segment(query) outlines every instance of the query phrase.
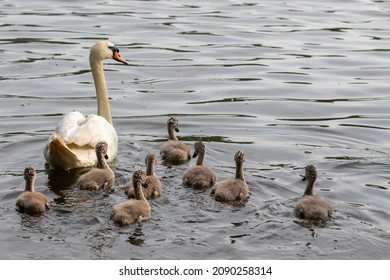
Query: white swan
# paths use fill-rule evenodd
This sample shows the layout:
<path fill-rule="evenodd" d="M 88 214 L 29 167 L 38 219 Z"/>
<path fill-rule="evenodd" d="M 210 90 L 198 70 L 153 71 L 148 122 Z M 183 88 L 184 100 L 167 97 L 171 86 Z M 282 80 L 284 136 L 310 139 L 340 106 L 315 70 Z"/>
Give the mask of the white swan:
<path fill-rule="evenodd" d="M 98 115 L 92 114 L 86 117 L 76 111 L 66 114 L 58 124 L 48 141 L 44 150 L 44 156 L 49 165 L 53 168 L 70 169 L 95 165 L 97 161 L 95 150 L 95 146 L 98 142 L 105 141 L 108 145 L 108 162 L 112 161 L 116 158 L 118 146 L 118 140 L 117 135 L 112 123 L 109 100 L 103 68 L 103 60 L 111 58 L 122 63 L 127 64 L 126 60 L 119 55 L 119 51 L 112 42 L 105 41 L 100 41 L 91 47 L 89 59 L 96 91 Z"/>

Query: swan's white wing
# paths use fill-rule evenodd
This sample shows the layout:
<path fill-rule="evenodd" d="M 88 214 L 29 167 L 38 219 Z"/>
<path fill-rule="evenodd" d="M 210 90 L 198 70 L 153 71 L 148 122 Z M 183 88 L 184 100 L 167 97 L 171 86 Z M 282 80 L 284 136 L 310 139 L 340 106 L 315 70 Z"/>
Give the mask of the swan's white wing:
<path fill-rule="evenodd" d="M 95 115 L 90 115 L 81 122 L 80 118 L 78 124 L 67 129 L 66 137 L 70 143 L 75 144 L 79 146 L 84 146 L 89 145 L 93 147 L 99 142 L 104 141 L 109 145 L 117 141 L 117 136 L 115 130 L 111 124 L 107 122 L 105 118 Z"/>
<path fill-rule="evenodd" d="M 108 145 L 108 161 L 110 162 L 116 158 L 118 146 L 118 141 L 116 132 L 114 128 L 105 118 L 95 115 L 91 115 L 86 118 L 79 112 L 71 112 L 64 116 L 64 118 L 60 121 L 53 134 L 49 140 L 44 153 L 46 159 L 51 166 L 64 168 L 67 169 L 95 165 L 97 160 L 94 147 L 98 142 L 105 141 Z"/>
<path fill-rule="evenodd" d="M 72 131 L 77 128 L 84 123 L 85 123 L 86 119 L 80 112 L 76 111 L 68 113 L 64 116 L 58 124 L 54 131 L 57 135 L 63 139 L 65 143 L 70 144 L 73 142 L 69 139 L 68 135 L 70 131 Z"/>

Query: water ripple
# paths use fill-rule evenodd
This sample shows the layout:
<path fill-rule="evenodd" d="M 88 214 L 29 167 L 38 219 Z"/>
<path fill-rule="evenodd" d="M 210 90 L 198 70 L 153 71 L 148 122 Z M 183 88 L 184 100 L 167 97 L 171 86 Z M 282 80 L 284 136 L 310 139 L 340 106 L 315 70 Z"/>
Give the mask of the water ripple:
<path fill-rule="evenodd" d="M 389 219 L 389 116 L 388 5 L 386 1 L 333 2 L 319 1 L 273 1 L 251 2 L 229 1 L 125 1 L 113 0 L 108 2 L 30 1 L 1 1 L 0 50 L 3 59 L 0 63 L 0 153 L 4 159 L 1 163 L 0 217 L 1 257 L 12 259 L 145 259 L 343 259 L 388 259 Z M 113 190 L 94 195 L 77 189 L 75 183 L 83 170 L 60 172 L 45 167 L 42 150 L 54 127 L 65 113 L 78 109 L 85 115 L 96 113 L 96 99 L 88 61 L 88 49 L 97 40 L 112 40 L 129 63 L 128 68 L 107 60 L 105 67 L 114 125 L 119 137 L 119 155 L 113 167 L 117 179 Z M 244 171 L 251 193 L 249 201 L 242 205 L 221 204 L 213 200 L 209 191 L 200 192 L 182 188 L 181 175 L 196 162 L 174 167 L 161 164 L 159 158 L 156 170 L 164 186 L 164 196 L 151 202 L 153 211 L 151 221 L 118 229 L 110 219 L 111 206 L 125 200 L 123 189 L 135 169 L 144 169 L 144 155 L 150 151 L 158 153 L 162 143 L 167 140 L 166 121 L 173 114 L 180 119 L 180 139 L 190 145 L 200 139 L 207 144 L 206 163 L 223 179 L 235 176 L 234 152 L 245 151 Z M 331 222 L 320 226 L 294 218 L 293 208 L 305 188 L 300 176 L 306 164 L 316 164 L 319 171 L 316 192 L 332 202 L 335 212 Z M 37 189 L 44 191 L 53 201 L 52 209 L 39 218 L 18 214 L 14 208 L 15 199 L 24 187 L 22 172 L 26 164 L 37 168 Z"/>

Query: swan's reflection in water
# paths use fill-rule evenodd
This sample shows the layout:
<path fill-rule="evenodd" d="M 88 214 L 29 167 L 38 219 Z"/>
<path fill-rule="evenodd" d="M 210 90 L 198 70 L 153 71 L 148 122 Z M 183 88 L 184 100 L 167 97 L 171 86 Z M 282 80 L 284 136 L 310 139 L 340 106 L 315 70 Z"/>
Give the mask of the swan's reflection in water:
<path fill-rule="evenodd" d="M 87 172 L 90 168 L 82 168 L 67 170 L 55 169 L 51 169 L 47 164 L 45 167 L 45 171 L 48 177 L 46 184 L 49 188 L 51 190 L 58 195 L 64 190 L 72 188 L 75 186 L 79 178 L 83 173 Z"/>

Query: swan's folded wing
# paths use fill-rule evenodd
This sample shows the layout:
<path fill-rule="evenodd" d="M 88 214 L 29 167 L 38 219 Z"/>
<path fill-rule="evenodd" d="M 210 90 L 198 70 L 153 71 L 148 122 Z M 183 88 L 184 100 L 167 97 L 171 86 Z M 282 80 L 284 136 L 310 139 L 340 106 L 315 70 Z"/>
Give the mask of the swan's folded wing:
<path fill-rule="evenodd" d="M 76 128 L 85 123 L 86 119 L 81 113 L 77 111 L 72 111 L 74 112 L 67 113 L 60 121 L 54 131 L 57 136 L 61 138 L 65 143 L 69 144 L 73 143 L 73 141 L 69 136 L 69 132 Z"/>
<path fill-rule="evenodd" d="M 69 141 L 69 143 L 73 143 L 80 147 L 87 146 L 95 147 L 96 143 L 103 141 L 107 142 L 108 146 L 116 145 L 117 141 L 117 137 L 116 132 L 112 125 L 107 122 L 105 118 L 95 115 L 89 115 L 82 124 L 79 122 L 77 126 L 70 128 L 67 133 L 67 138 Z"/>
<path fill-rule="evenodd" d="M 105 141 L 108 145 L 108 151 L 109 163 L 116 158 L 118 145 L 118 140 L 116 132 L 112 125 L 102 117 L 95 115 L 91 115 L 86 118 L 79 112 L 71 112 L 62 119 L 47 143 L 44 153 L 46 160 L 51 166 L 60 168 L 69 169 L 95 165 L 97 160 L 95 150 L 95 146 L 98 142 Z"/>

